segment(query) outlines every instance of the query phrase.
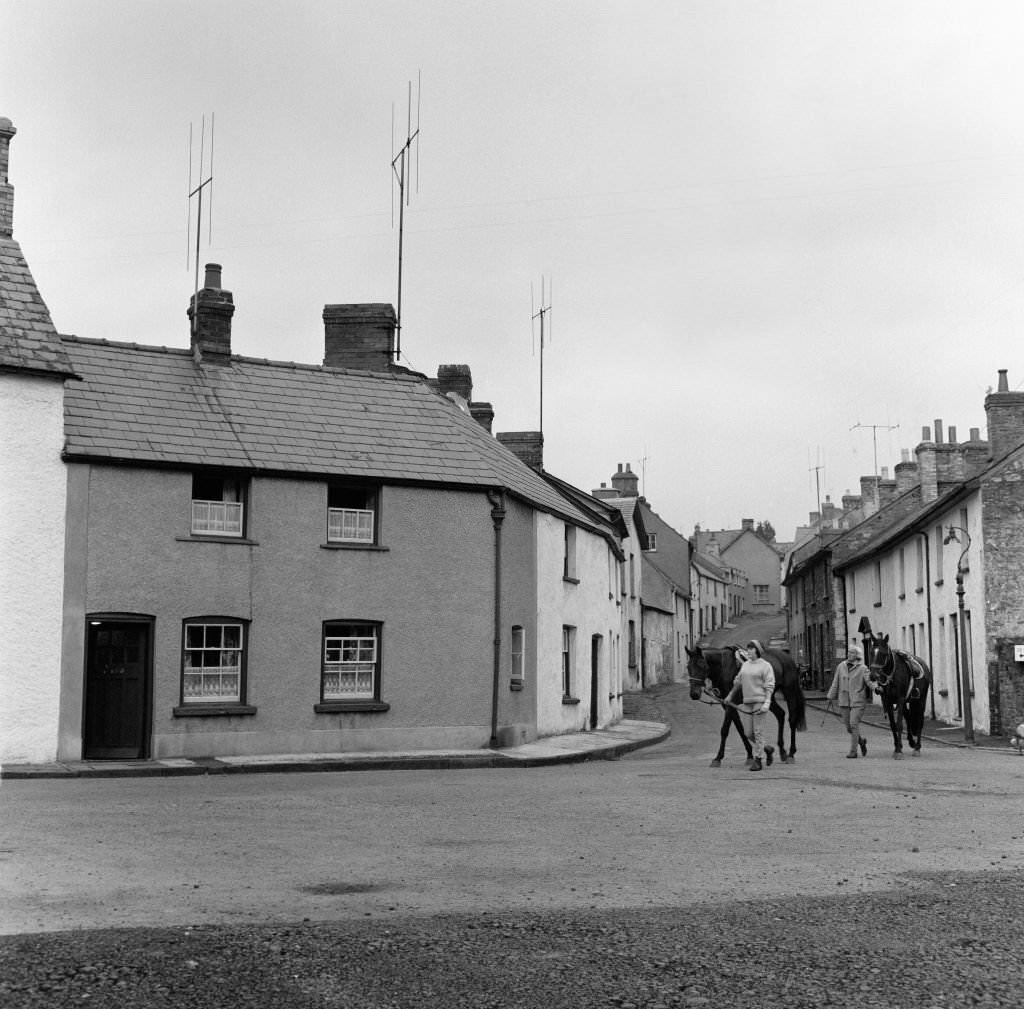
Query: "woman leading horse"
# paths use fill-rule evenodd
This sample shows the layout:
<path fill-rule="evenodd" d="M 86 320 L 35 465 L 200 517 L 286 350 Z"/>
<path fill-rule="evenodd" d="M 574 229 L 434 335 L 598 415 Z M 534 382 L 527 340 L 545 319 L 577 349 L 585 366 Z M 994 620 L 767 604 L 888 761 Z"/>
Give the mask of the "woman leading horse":
<path fill-rule="evenodd" d="M 781 761 L 786 763 L 796 758 L 796 732 L 806 730 L 806 704 L 796 664 L 788 652 L 768 648 L 763 656 L 772 666 L 775 676 L 775 690 L 769 711 L 776 717 L 778 724 L 778 750 Z M 707 703 L 721 704 L 732 689 L 742 661 L 736 646 L 702 649 L 699 645 L 692 649 L 686 648 L 691 700 L 707 699 Z M 751 744 L 744 733 L 736 708 L 726 706 L 720 733 L 720 747 L 710 766 L 720 767 L 730 727 L 736 727 L 747 753 L 748 766 L 753 759 Z M 783 737 L 787 713 L 776 699 L 780 692 L 786 703 L 790 729 L 790 744 L 788 750 Z"/>

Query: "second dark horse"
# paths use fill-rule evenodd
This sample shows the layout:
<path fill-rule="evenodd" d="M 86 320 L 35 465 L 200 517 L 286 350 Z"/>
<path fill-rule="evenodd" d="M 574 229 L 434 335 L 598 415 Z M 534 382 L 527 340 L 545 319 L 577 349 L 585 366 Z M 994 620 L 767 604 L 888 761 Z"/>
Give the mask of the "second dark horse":
<path fill-rule="evenodd" d="M 776 687 L 770 710 L 778 721 L 778 752 L 783 763 L 794 760 L 797 751 L 796 732 L 806 730 L 806 704 L 796 664 L 787 651 L 767 650 L 764 655 L 775 671 Z M 735 647 L 701 649 L 699 645 L 693 649 L 686 648 L 691 700 L 699 700 L 707 690 L 712 700 L 721 700 L 729 693 L 742 660 L 738 658 Z M 726 706 L 720 734 L 720 747 L 710 766 L 720 767 L 730 727 L 735 726 L 746 749 L 748 760 L 752 757 L 751 744 L 744 733 L 736 708 Z M 790 744 L 787 750 L 784 737 L 786 713 L 778 701 L 779 692 L 783 695 L 788 713 L 790 732 Z"/>

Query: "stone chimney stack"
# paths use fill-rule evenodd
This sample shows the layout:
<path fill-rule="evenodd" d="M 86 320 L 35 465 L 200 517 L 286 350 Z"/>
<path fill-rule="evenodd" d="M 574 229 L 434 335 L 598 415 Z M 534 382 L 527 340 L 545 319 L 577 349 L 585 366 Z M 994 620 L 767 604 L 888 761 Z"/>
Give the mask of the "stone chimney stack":
<path fill-rule="evenodd" d="M 1001 457 L 1024 441 L 1024 392 L 1011 392 L 1009 388 L 1006 368 L 998 371 L 998 391 L 989 394 L 984 401 L 987 419 L 989 450 L 989 459 L 996 459 Z"/>
<path fill-rule="evenodd" d="M 204 285 L 191 300 L 187 313 L 191 326 L 191 347 L 195 361 L 204 363 L 225 364 L 231 360 L 231 321 L 235 310 L 232 293 L 221 288 L 221 265 L 206 263 Z"/>
<path fill-rule="evenodd" d="M 972 477 L 984 469 L 988 462 L 989 456 L 989 442 L 980 439 L 980 428 L 969 428 L 969 440 L 961 445 L 961 450 L 964 458 L 965 478 Z"/>
<path fill-rule="evenodd" d="M 879 478 L 875 476 L 862 476 L 860 480 L 862 509 L 865 517 L 866 518 L 878 512 L 879 508 Z"/>
<path fill-rule="evenodd" d="M 522 462 L 534 469 L 539 471 L 543 469 L 543 434 L 538 431 L 526 431 L 524 432 L 501 432 L 496 435 L 497 440 L 516 455 Z"/>
<path fill-rule="evenodd" d="M 895 479 L 889 477 L 889 472 L 888 467 L 882 467 L 881 477 L 877 484 L 879 508 L 884 507 L 893 501 L 898 496 L 898 485 Z"/>
<path fill-rule="evenodd" d="M 860 496 L 847 493 L 841 497 L 843 514 L 845 515 L 860 509 L 862 504 L 862 500 Z"/>
<path fill-rule="evenodd" d="M 620 497 L 635 497 L 639 496 L 638 484 L 638 477 L 632 473 L 629 463 L 625 463 L 625 468 L 620 462 L 617 472 L 611 477 L 611 482 Z"/>
<path fill-rule="evenodd" d="M 446 396 L 453 393 L 467 408 L 472 398 L 472 391 L 473 385 L 470 365 L 462 364 L 450 364 L 448 365 L 439 365 L 437 373 L 437 388 L 441 395 Z"/>
<path fill-rule="evenodd" d="M 898 496 L 906 493 L 918 484 L 918 468 L 917 463 L 910 460 L 910 454 L 908 449 L 901 449 L 901 462 L 894 467 L 894 473 L 896 481 Z"/>
<path fill-rule="evenodd" d="M 324 306 L 325 344 L 324 366 L 374 372 L 388 372 L 394 356 L 397 319 L 394 306 L 384 303 L 361 304 L 328 304 Z"/>
<path fill-rule="evenodd" d="M 17 132 L 10 119 L 0 116 L 0 239 L 9 239 L 13 237 L 13 213 L 14 189 L 8 179 L 10 141 Z"/>
<path fill-rule="evenodd" d="M 931 439 L 931 429 L 926 426 L 922 428 L 922 440 L 915 449 L 921 492 L 922 503 L 930 503 L 938 498 L 938 485 L 936 451 L 936 445 Z"/>
<path fill-rule="evenodd" d="M 754 520 L 751 518 L 742 518 L 741 521 L 741 531 L 754 531 Z"/>
<path fill-rule="evenodd" d="M 492 404 L 488 402 L 476 401 L 469 403 L 469 411 L 471 415 L 488 433 L 492 433 L 492 429 L 494 416 L 494 410 Z"/>

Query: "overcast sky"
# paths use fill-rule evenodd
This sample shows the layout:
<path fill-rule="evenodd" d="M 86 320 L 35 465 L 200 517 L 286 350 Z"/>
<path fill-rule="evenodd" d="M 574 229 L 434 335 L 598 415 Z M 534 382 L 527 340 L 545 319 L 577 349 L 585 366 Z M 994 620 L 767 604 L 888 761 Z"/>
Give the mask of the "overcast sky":
<path fill-rule="evenodd" d="M 59 330 L 87 337 L 187 347 L 189 139 L 214 126 L 212 235 L 199 260 L 219 262 L 236 304 L 232 340 L 236 354 L 313 363 L 322 361 L 324 303 L 397 301 L 398 232 L 391 159 L 406 137 L 408 85 L 420 78 L 418 184 L 406 209 L 401 363 L 431 375 L 445 362 L 471 365 L 475 398 L 494 404 L 496 431 L 537 430 L 540 404 L 537 310 L 542 276 L 553 285 L 544 367 L 545 467 L 588 491 L 629 462 L 654 510 L 678 529 L 738 527 L 742 518 L 769 519 L 785 540 L 828 493 L 837 501 L 877 465 L 892 467 L 938 417 L 966 440 L 970 427 L 985 428 L 983 397 L 1005 367 L 1013 390 L 1024 385 L 1024 6 L 1017 2 L 771 0 L 631 2 L 248 0 L 0 0 L 0 114 L 15 122 L 9 178 L 15 188 L 15 231 Z"/>

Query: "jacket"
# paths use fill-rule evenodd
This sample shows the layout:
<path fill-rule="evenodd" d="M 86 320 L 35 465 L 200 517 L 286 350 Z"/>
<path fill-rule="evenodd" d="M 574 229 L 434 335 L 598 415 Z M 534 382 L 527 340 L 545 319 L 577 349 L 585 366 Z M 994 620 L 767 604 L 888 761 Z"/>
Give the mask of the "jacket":
<path fill-rule="evenodd" d="M 827 700 L 836 701 L 839 707 L 865 707 L 872 693 L 869 677 L 869 669 L 861 662 L 842 661 L 837 667 L 827 695 Z"/>
<path fill-rule="evenodd" d="M 769 662 L 761 657 L 744 661 L 734 680 L 728 699 L 738 692 L 742 692 L 742 702 L 748 711 L 755 712 L 770 705 L 775 688 L 774 670 Z"/>

